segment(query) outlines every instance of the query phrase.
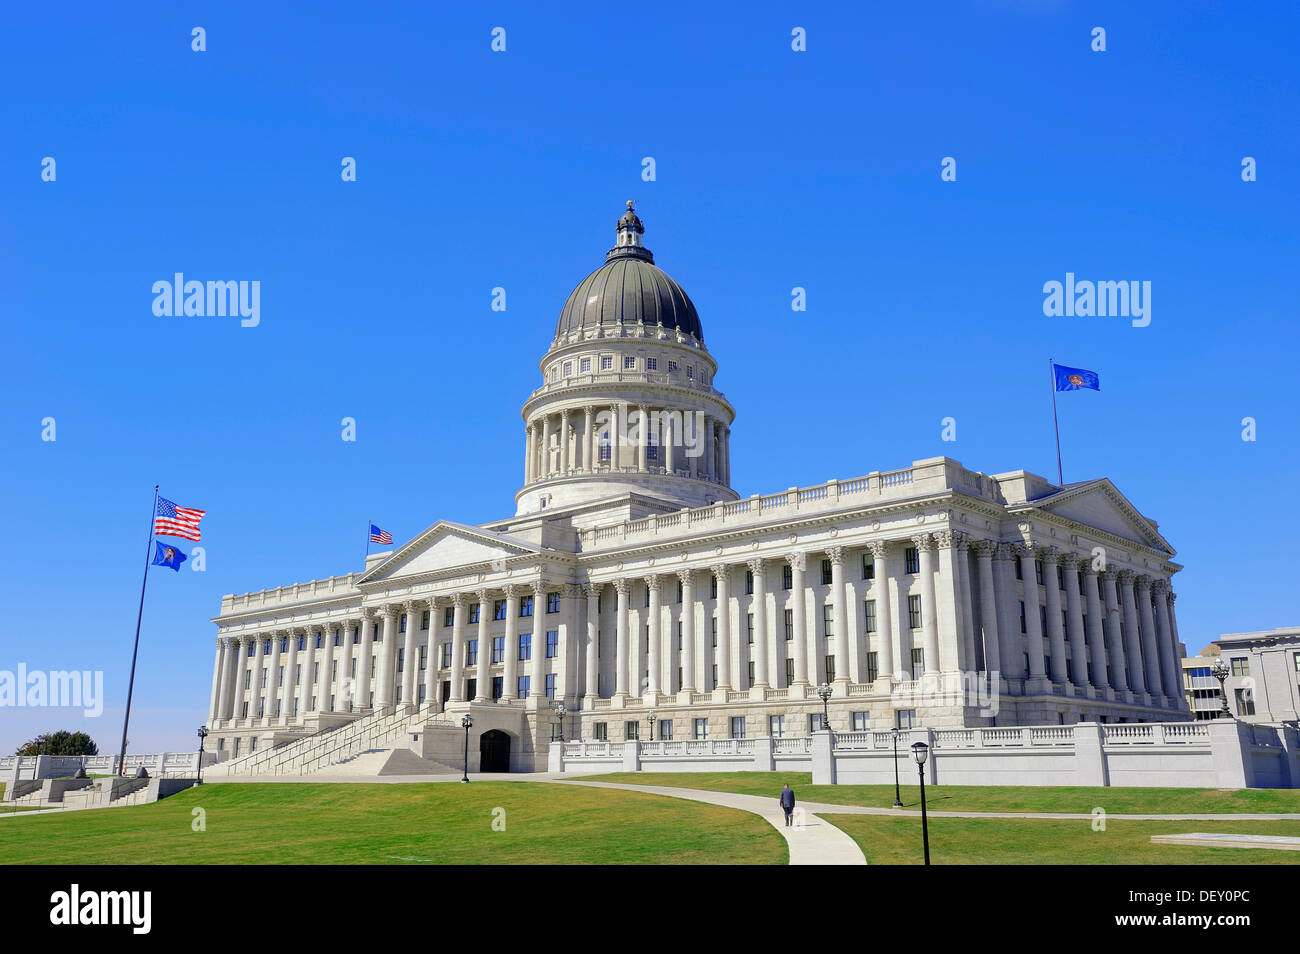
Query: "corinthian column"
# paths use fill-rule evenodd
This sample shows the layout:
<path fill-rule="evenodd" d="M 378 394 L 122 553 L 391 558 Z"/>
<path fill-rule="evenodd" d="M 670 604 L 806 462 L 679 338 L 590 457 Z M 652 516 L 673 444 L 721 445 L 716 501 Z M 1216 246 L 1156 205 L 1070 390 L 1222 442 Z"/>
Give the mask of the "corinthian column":
<path fill-rule="evenodd" d="M 651 699 L 655 698 L 659 690 L 659 682 L 661 667 L 661 651 L 662 647 L 661 626 L 661 598 L 662 578 L 656 574 L 645 578 L 645 582 L 649 592 L 648 623 L 648 677 L 646 693 Z"/>
<path fill-rule="evenodd" d="M 1026 647 L 1029 659 L 1029 671 L 1027 692 L 1043 692 L 1046 688 L 1046 680 L 1039 598 L 1035 560 L 1037 548 L 1023 544 L 1016 547 L 1020 561 L 1023 593 Z"/>
<path fill-rule="evenodd" d="M 525 484 L 530 484 L 534 478 L 534 473 L 536 449 L 534 437 L 534 430 L 532 424 L 530 423 L 526 425 L 526 447 L 525 470 Z"/>
<path fill-rule="evenodd" d="M 478 653 L 475 677 L 476 681 L 475 702 L 487 702 L 491 700 L 490 667 L 492 606 L 490 592 L 486 589 L 480 589 L 477 593 L 479 608 L 479 618 L 477 632 Z M 537 643 L 534 639 L 534 650 Z"/>
<path fill-rule="evenodd" d="M 286 725 L 295 717 L 294 702 L 298 698 L 296 674 L 298 663 L 298 644 L 299 634 L 305 632 L 302 628 L 294 627 L 288 634 L 288 646 L 289 652 L 283 688 L 282 714 Z"/>
<path fill-rule="evenodd" d="M 397 604 L 390 604 L 383 608 L 383 637 L 379 660 L 379 671 L 377 679 L 376 708 L 386 709 L 393 705 L 393 692 L 399 608 Z"/>
<path fill-rule="evenodd" d="M 218 717 L 223 669 L 223 662 L 227 651 L 224 638 L 218 637 L 216 641 L 216 650 L 213 673 L 208 724 L 213 726 Z"/>
<path fill-rule="evenodd" d="M 504 704 L 512 701 L 517 697 L 519 644 L 518 633 L 519 588 L 512 584 L 507 584 L 504 589 L 506 603 L 505 642 L 503 665 L 503 691 L 501 700 Z"/>
<path fill-rule="evenodd" d="M 1181 667 L 1169 616 L 1167 599 L 1169 584 L 1163 580 L 1157 580 L 1153 585 L 1155 600 L 1155 617 L 1164 666 L 1165 695 L 1177 703 L 1181 698 L 1181 689 L 1178 678 Z"/>
<path fill-rule="evenodd" d="M 1133 573 L 1123 570 L 1119 575 L 1118 582 L 1124 625 L 1125 644 L 1128 662 L 1130 688 L 1140 697 L 1146 693 L 1146 684 L 1141 653 L 1140 635 L 1133 590 Z"/>
<path fill-rule="evenodd" d="M 439 665 L 437 632 L 440 625 L 440 611 L 445 608 L 445 598 L 435 597 L 430 600 L 430 623 L 426 646 L 426 667 L 424 677 L 425 703 L 431 713 L 440 711 L 441 707 L 437 697 Z"/>
<path fill-rule="evenodd" d="M 595 456 L 593 452 L 593 421 L 595 410 L 593 406 L 585 406 L 584 411 L 583 466 L 583 471 L 588 474 L 595 473 Z"/>
<path fill-rule="evenodd" d="M 463 593 L 455 593 L 453 597 L 453 621 L 451 687 L 449 702 L 464 702 L 464 689 L 465 635 L 467 596 Z"/>
<path fill-rule="evenodd" d="M 755 676 L 753 688 L 763 689 L 769 687 L 768 659 L 770 639 L 766 609 L 765 580 L 765 561 L 760 558 L 747 562 L 753 579 L 753 593 L 752 608 L 754 619 L 755 644 L 752 650 L 752 656 L 755 666 Z"/>
<path fill-rule="evenodd" d="M 1105 608 L 1105 628 L 1107 632 L 1108 655 L 1112 663 L 1114 681 L 1117 692 L 1128 693 L 1129 689 L 1127 665 L 1120 623 L 1120 612 L 1116 588 L 1116 571 L 1108 569 L 1101 573 L 1101 577 Z"/>
<path fill-rule="evenodd" d="M 919 574 L 922 587 L 922 628 L 924 657 L 924 673 L 928 675 L 940 672 L 939 649 L 933 559 L 930 534 L 922 533 L 911 539 L 918 551 L 919 561 Z"/>
<path fill-rule="evenodd" d="M 320 677 L 318 681 L 318 693 L 320 697 L 317 711 L 323 711 L 330 712 L 334 711 L 331 698 L 334 692 L 333 684 L 334 640 L 334 635 L 332 631 L 339 624 L 328 622 L 322 624 L 324 656 L 322 663 Z"/>
<path fill-rule="evenodd" d="M 594 701 L 599 695 L 598 669 L 599 621 L 599 597 L 601 585 L 589 583 L 582 586 L 586 597 L 586 626 L 584 696 L 584 708 L 594 708 Z"/>
<path fill-rule="evenodd" d="M 1052 665 L 1052 684 L 1063 687 L 1070 681 L 1066 657 L 1065 637 L 1060 602 L 1060 593 L 1057 570 L 1060 557 L 1059 551 L 1054 547 L 1046 547 L 1041 551 L 1044 568 L 1044 579 L 1047 623 Z"/>
<path fill-rule="evenodd" d="M 836 694 L 847 694 L 846 686 L 850 680 L 850 664 L 848 646 L 847 606 L 843 568 L 843 547 L 835 546 L 826 551 L 831 562 L 832 574 L 831 589 L 834 642 L 834 653 L 836 660 L 836 674 L 835 683 L 841 687 Z"/>
<path fill-rule="evenodd" d="M 403 666 L 401 688 L 401 701 L 404 706 L 413 707 L 416 703 L 417 692 L 416 687 L 418 664 L 416 653 L 417 635 L 420 623 L 421 603 L 413 600 L 408 600 L 403 605 L 406 617 L 406 630 L 403 651 Z"/>
<path fill-rule="evenodd" d="M 677 573 L 683 591 L 680 617 L 682 636 L 682 647 L 680 653 L 680 659 L 682 675 L 680 691 L 688 696 L 696 690 L 695 675 L 695 649 L 694 626 L 695 615 L 693 578 L 695 572 L 690 569 L 681 569 Z"/>
<path fill-rule="evenodd" d="M 889 583 L 890 575 L 887 557 L 888 544 L 884 541 L 875 541 L 867 545 L 873 554 L 874 577 L 871 587 L 871 593 L 875 604 L 877 624 L 876 642 L 877 664 L 877 682 L 887 686 L 892 681 L 894 652 L 893 643 L 893 616 Z"/>
<path fill-rule="evenodd" d="M 532 646 L 532 656 L 530 670 L 530 678 L 529 701 L 535 700 L 538 706 L 544 705 L 546 700 L 545 682 L 546 638 L 545 620 L 546 602 L 546 581 L 538 580 L 533 583 L 534 599 L 533 604 L 534 608 Z"/>
<path fill-rule="evenodd" d="M 1151 589 L 1152 579 L 1147 576 L 1137 576 L 1136 581 L 1136 598 L 1147 689 L 1154 702 L 1160 703 L 1160 696 L 1165 694 L 1162 684 L 1161 662 L 1151 600 Z"/>
<path fill-rule="evenodd" d="M 809 685 L 808 667 L 807 626 L 805 607 L 805 591 L 806 553 L 796 552 L 787 555 L 787 559 L 792 569 L 791 605 L 794 628 L 793 638 L 794 666 L 794 680 L 791 685 L 791 698 L 803 698 L 803 688 Z"/>
<path fill-rule="evenodd" d="M 718 681 L 714 688 L 725 691 L 733 688 L 731 676 L 731 666 L 729 568 L 726 564 L 712 566 L 712 571 L 717 581 L 717 598 L 716 602 L 718 645 L 715 651 L 715 661 L 718 672 Z"/>
<path fill-rule="evenodd" d="M 1001 673 L 1001 649 L 999 641 L 999 632 L 993 568 L 993 558 L 998 545 L 992 540 L 983 539 L 975 543 L 979 577 L 980 616 L 984 652 L 985 672 L 995 674 Z"/>
<path fill-rule="evenodd" d="M 613 582 L 617 594 L 616 609 L 615 696 L 626 699 L 628 693 L 628 582 L 624 579 L 618 579 Z"/>
<path fill-rule="evenodd" d="M 1085 638 L 1081 596 L 1079 590 L 1079 578 L 1080 560 L 1076 555 L 1067 554 L 1063 560 L 1063 571 L 1065 575 L 1067 606 L 1067 637 L 1073 668 L 1073 682 L 1078 689 L 1086 689 L 1089 684 L 1088 650 Z"/>

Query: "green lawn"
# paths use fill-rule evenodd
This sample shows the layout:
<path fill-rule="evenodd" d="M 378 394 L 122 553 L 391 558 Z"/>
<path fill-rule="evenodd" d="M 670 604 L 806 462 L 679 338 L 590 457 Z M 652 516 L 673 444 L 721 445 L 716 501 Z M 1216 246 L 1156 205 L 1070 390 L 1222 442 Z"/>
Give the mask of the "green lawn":
<path fill-rule="evenodd" d="M 1193 847 L 1151 844 L 1151 835 L 1199 832 L 1222 832 L 1300 836 L 1300 821 L 1210 821 L 1182 822 L 1107 820 L 1105 832 L 1093 832 L 1090 821 L 997 819 L 933 818 L 928 821 L 932 863 L 951 865 L 1117 865 L 1202 864 L 1221 865 L 1300 864 L 1300 851 Z M 821 817 L 853 836 L 871 864 L 921 864 L 923 860 L 921 825 L 918 817 L 828 814 Z"/>
<path fill-rule="evenodd" d="M 759 817 L 745 812 L 659 796 L 539 783 L 409 784 L 206 784 L 150 805 L 82 811 L 0 822 L 0 864 L 390 864 L 413 863 L 474 864 L 785 864 L 788 858 L 784 838 Z M 191 831 L 192 808 L 206 811 L 206 832 Z M 506 831 L 493 831 L 493 808 L 505 808 Z"/>
<path fill-rule="evenodd" d="M 1099 806 L 1109 814 L 1174 814 L 1275 812 L 1300 813 L 1300 789 L 1260 789 L 1238 790 L 1098 787 L 986 786 L 926 786 L 927 806 L 934 810 L 1090 813 Z M 586 776 L 591 780 L 630 784 L 670 786 L 776 797 L 783 783 L 789 782 L 801 801 L 889 808 L 893 804 L 895 792 L 893 785 L 812 786 L 810 773 L 654 773 L 644 772 Z M 919 809 L 919 787 L 902 785 L 901 798 L 905 808 Z"/>

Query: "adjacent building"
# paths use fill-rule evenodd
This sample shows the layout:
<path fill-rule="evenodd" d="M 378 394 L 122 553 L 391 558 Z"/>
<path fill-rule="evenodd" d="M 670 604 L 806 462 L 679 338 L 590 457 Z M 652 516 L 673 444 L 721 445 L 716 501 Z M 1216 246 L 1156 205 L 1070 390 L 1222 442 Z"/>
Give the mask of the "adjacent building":
<path fill-rule="evenodd" d="M 1224 635 L 1213 644 L 1230 672 L 1223 685 L 1230 712 L 1243 721 L 1259 723 L 1294 722 L 1300 719 L 1300 626 L 1259 632 Z"/>

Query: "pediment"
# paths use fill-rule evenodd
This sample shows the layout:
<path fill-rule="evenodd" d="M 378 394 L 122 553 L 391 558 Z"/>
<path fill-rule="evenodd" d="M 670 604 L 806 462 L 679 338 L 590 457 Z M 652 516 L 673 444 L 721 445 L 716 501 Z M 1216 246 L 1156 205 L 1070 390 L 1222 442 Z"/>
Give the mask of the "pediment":
<path fill-rule="evenodd" d="M 492 567 L 514 558 L 539 554 L 542 548 L 507 535 L 446 521 L 440 521 L 393 553 L 389 558 L 366 573 L 359 582 L 368 583 L 405 577 L 415 577 L 451 573 L 470 567 Z"/>
<path fill-rule="evenodd" d="M 1028 506 L 1080 524 L 1098 529 L 1141 545 L 1172 555 L 1174 550 L 1158 531 L 1109 480 L 1104 478 L 1073 487 L 1069 487 L 1045 497 L 1028 502 Z"/>

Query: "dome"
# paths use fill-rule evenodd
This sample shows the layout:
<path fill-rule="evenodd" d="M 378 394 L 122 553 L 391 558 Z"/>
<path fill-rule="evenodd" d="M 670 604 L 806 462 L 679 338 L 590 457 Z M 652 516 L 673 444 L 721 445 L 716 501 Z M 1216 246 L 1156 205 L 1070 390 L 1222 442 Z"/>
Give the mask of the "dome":
<path fill-rule="evenodd" d="M 627 211 L 617 224 L 618 243 L 607 252 L 605 264 L 583 279 L 569 296 L 561 311 L 555 333 L 557 341 L 580 330 L 591 337 L 599 332 L 614 333 L 629 325 L 663 326 L 703 340 L 702 328 L 695 307 L 681 286 L 654 263 L 653 254 L 639 242 L 645 229 L 629 202 Z"/>

